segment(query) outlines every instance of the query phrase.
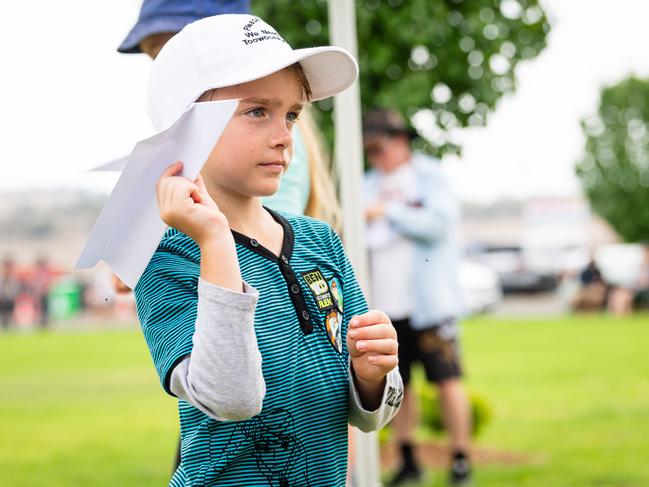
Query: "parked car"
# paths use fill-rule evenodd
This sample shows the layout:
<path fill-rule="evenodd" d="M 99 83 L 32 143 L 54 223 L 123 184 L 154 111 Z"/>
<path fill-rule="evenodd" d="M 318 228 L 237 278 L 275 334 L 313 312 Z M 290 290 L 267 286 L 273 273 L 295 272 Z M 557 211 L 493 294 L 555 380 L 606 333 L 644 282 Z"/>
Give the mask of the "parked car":
<path fill-rule="evenodd" d="M 518 245 L 490 245 L 482 248 L 473 258 L 479 262 L 494 270 L 499 277 L 504 293 L 549 291 L 557 287 L 558 281 L 558 275 L 553 272 L 533 268 L 529 265 L 527 257 L 522 247 Z"/>
<path fill-rule="evenodd" d="M 487 312 L 492 310 L 502 301 L 502 293 L 500 281 L 496 272 L 484 265 L 470 260 L 464 259 L 460 264 L 458 274 L 459 283 L 461 288 L 465 305 L 469 314 L 478 314 Z"/>

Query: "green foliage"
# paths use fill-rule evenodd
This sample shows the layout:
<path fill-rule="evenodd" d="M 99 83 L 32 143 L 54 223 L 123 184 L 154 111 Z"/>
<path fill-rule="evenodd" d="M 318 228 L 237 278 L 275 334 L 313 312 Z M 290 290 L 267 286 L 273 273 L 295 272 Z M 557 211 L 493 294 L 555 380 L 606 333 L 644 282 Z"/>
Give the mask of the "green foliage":
<path fill-rule="evenodd" d="M 577 173 L 594 210 L 606 220 L 627 242 L 649 241 L 649 145 L 649 80 L 642 80 L 632 77 L 602 91 L 598 113 L 582 122 L 582 127 L 586 137 L 586 147 L 584 156 L 577 166 Z"/>
<path fill-rule="evenodd" d="M 420 403 L 419 404 L 424 430 L 432 434 L 439 434 L 444 432 L 444 427 L 443 420 L 439 403 L 437 390 L 427 382 L 422 382 L 419 384 L 420 390 L 418 391 Z M 490 421 L 492 417 L 492 409 L 487 400 L 482 396 L 470 391 L 469 396 L 472 424 L 472 434 L 475 438 Z"/>
<path fill-rule="evenodd" d="M 500 98 L 515 89 L 515 67 L 522 60 L 536 57 L 545 46 L 550 26 L 537 0 L 366 0 L 356 2 L 357 22 L 361 85 L 361 100 L 364 112 L 375 106 L 395 107 L 409 117 L 419 113 L 413 120 L 423 137 L 422 148 L 438 155 L 458 151 L 457 130 L 462 127 L 484 125 Z M 329 43 L 326 0 L 252 1 L 254 12 L 272 24 L 293 47 L 305 47 Z M 323 116 L 321 125 L 329 135 L 331 130 L 329 113 L 332 107 L 330 99 L 317 104 Z"/>
<path fill-rule="evenodd" d="M 437 388 L 429 382 L 425 380 L 423 370 L 415 368 L 413 376 L 413 386 L 419 400 L 419 409 L 421 413 L 421 421 L 425 432 L 432 434 L 438 434 L 444 431 L 443 420 L 439 403 Z M 469 394 L 469 398 L 472 421 L 472 435 L 477 436 L 491 420 L 492 416 L 492 409 L 488 401 L 481 395 L 471 391 Z"/>

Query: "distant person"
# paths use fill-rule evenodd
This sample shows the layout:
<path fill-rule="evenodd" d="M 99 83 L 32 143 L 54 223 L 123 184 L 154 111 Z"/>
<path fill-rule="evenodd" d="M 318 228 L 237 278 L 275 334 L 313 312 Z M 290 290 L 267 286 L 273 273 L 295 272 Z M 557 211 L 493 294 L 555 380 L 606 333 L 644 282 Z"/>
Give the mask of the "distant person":
<path fill-rule="evenodd" d="M 457 274 L 460 255 L 459 229 L 460 223 L 460 206 L 436 160 L 411 150 L 411 140 L 415 135 L 397 112 L 390 110 L 372 110 L 364 119 L 364 148 L 372 168 L 367 174 L 365 183 L 367 233 L 371 270 L 371 293 L 373 306 L 386 311 L 393 322 L 399 337 L 399 365 L 406 388 L 402 409 L 392 422 L 401 457 L 401 467 L 389 485 L 396 486 L 421 479 L 422 473 L 413 453 L 414 440 L 413 435 L 419 419 L 414 397 L 409 384 L 411 366 L 416 362 L 422 362 L 428 380 L 437 385 L 444 424 L 450 439 L 450 465 L 449 480 L 451 485 L 465 485 L 471 478 L 469 458 L 470 416 L 468 400 L 461 382 L 462 372 L 459 344 L 458 319 L 463 312 Z"/>
<path fill-rule="evenodd" d="M 581 272 L 579 276 L 579 284 L 580 286 L 571 302 L 571 308 L 575 311 L 579 312 L 586 311 L 598 311 L 603 309 L 605 305 L 608 287 L 594 259 L 592 259 L 589 263 Z"/>
<path fill-rule="evenodd" d="M 630 283 L 625 286 L 620 285 L 613 288 L 610 293 L 607 305 L 608 313 L 619 317 L 626 316 L 632 313 L 636 305 L 640 306 L 649 304 L 649 245 L 645 245 L 643 251 L 643 257 L 635 279 Z"/>
<path fill-rule="evenodd" d="M 637 281 L 635 301 L 641 306 L 645 308 L 649 308 L 649 244 L 645 244 L 644 249 L 644 257 Z"/>
<path fill-rule="evenodd" d="M 54 275 L 46 257 L 40 257 L 36 260 L 34 268 L 29 280 L 28 289 L 37 308 L 39 319 L 39 324 L 42 329 L 46 329 L 49 324 L 49 312 L 48 297 Z"/>
<path fill-rule="evenodd" d="M 12 324 L 16 301 L 21 292 L 21 284 L 16 271 L 15 261 L 9 257 L 5 257 L 2 263 L 2 267 L 0 271 L 0 324 L 4 330 L 7 330 Z"/>

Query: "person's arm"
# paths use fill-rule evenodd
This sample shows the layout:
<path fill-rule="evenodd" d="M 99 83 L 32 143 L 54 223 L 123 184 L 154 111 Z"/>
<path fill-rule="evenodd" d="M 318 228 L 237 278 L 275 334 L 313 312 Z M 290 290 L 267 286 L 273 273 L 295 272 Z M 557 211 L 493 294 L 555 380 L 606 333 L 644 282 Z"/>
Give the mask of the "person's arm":
<path fill-rule="evenodd" d="M 458 202 L 447 182 L 437 178 L 422 182 L 421 185 L 427 187 L 427 192 L 417 206 L 399 202 L 390 202 L 385 207 L 385 216 L 393 229 L 407 237 L 429 242 L 442 238 L 459 218 L 460 211 Z"/>
<path fill-rule="evenodd" d="M 200 277 L 198 285 L 198 306 L 191 354 L 173 369 L 170 382 L 170 391 L 215 419 L 232 421 L 246 419 L 261 412 L 265 391 L 261 359 L 254 328 L 254 314 L 258 296 L 257 291 L 244 283 L 244 292 L 240 293 L 216 286 Z"/>
<path fill-rule="evenodd" d="M 254 330 L 254 313 L 259 294 L 244 282 L 244 292 L 236 292 L 209 283 L 199 276 L 198 250 L 179 248 L 172 239 L 160 245 L 134 290 L 140 323 L 163 387 L 170 395 L 185 400 L 216 420 L 238 420 L 256 415 L 261 408 L 265 391 L 260 355 Z M 182 234 L 177 234 L 179 241 L 187 242 Z"/>
<path fill-rule="evenodd" d="M 216 419 L 238 420 L 253 416 L 260 411 L 265 391 L 260 355 L 254 330 L 254 312 L 258 296 L 254 289 L 247 287 L 241 278 L 235 243 L 226 218 L 208 193 L 200 175 L 194 183 L 177 175 L 183 165 L 176 163 L 164 172 L 157 185 L 157 198 L 161 217 L 164 222 L 191 238 L 200 249 L 200 274 L 197 285 L 192 289 L 194 281 L 188 278 L 191 274 L 191 264 L 196 267 L 196 262 L 173 262 L 174 252 L 154 256 L 143 276 L 144 283 L 138 283 L 138 314 L 165 388 L 170 394 L 179 396 Z"/>
<path fill-rule="evenodd" d="M 366 432 L 378 430 L 384 427 L 394 416 L 398 411 L 403 397 L 404 389 L 402 379 L 400 374 L 398 368 L 394 368 L 386 375 L 384 386 L 377 392 L 373 393 L 380 398 L 375 408 L 365 407 L 365 403 L 361 397 L 362 392 L 359 389 L 352 370 L 349 380 L 350 385 L 349 416 L 349 423 L 357 427 L 362 431 Z"/>
<path fill-rule="evenodd" d="M 178 161 L 165 170 L 157 184 L 156 194 L 161 219 L 169 226 L 178 230 L 192 238 L 201 249 L 201 277 L 211 283 L 225 288 L 240 292 L 242 288 L 242 281 L 235 244 L 226 216 L 220 210 L 208 192 L 200 174 L 194 182 L 178 175 L 182 169 L 182 162 Z"/>

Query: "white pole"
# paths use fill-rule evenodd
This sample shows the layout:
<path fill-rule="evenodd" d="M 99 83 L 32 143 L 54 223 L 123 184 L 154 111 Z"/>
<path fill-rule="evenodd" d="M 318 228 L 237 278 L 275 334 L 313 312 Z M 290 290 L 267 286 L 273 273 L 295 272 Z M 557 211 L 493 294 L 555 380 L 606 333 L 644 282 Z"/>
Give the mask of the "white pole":
<path fill-rule="evenodd" d="M 368 285 L 368 274 L 367 255 L 365 249 L 365 237 L 364 208 L 362 195 L 363 173 L 363 162 L 360 99 L 358 80 L 352 87 L 334 98 L 335 150 L 334 156 L 339 179 L 340 195 L 343 213 L 343 236 L 347 253 L 356 271 L 358 280 L 367 295 Z M 380 487 L 378 442 L 376 433 L 366 434 L 354 428 L 355 455 L 354 470 L 355 487 Z M 355 8 L 355 2 L 351 0 L 329 0 L 329 22 L 330 42 L 347 50 L 358 60 Z"/>

